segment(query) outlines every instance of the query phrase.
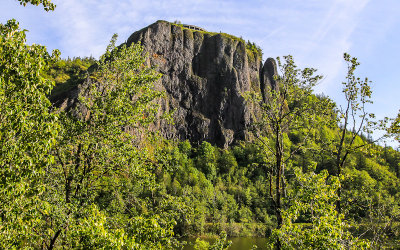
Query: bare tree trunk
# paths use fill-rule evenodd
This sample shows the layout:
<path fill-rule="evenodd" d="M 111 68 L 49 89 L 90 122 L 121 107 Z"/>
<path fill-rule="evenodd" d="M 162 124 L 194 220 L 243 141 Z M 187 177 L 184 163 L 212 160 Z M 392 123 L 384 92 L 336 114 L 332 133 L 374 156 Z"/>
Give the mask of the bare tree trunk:
<path fill-rule="evenodd" d="M 48 248 L 49 250 L 53 249 L 56 241 L 62 230 L 60 228 L 55 234 L 53 238 L 51 239 L 50 244 Z"/>
<path fill-rule="evenodd" d="M 282 225 L 283 220 L 282 219 L 281 208 L 282 210 L 281 199 L 282 191 L 281 187 L 282 173 L 282 159 L 283 155 L 282 148 L 280 142 L 280 133 L 279 129 L 277 129 L 276 134 L 276 166 L 277 170 L 276 177 L 276 193 L 275 206 L 277 221 L 277 229 L 280 229 Z M 281 243 L 278 237 L 276 244 L 276 249 L 281 249 Z"/>
<path fill-rule="evenodd" d="M 338 214 L 339 216 L 341 213 L 341 182 L 339 182 L 339 186 L 337 191 L 338 195 L 338 199 L 336 203 L 336 206 Z M 338 168 L 338 176 L 340 179 L 341 172 L 341 168 L 342 168 L 339 163 Z"/>

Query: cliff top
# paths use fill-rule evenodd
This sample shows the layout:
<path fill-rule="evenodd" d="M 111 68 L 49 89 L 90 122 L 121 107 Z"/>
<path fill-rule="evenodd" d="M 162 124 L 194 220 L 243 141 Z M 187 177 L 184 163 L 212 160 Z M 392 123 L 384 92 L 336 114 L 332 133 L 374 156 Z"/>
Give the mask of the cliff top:
<path fill-rule="evenodd" d="M 236 41 L 241 42 L 246 45 L 246 49 L 248 54 L 253 55 L 253 57 L 257 56 L 262 59 L 262 51 L 260 47 L 254 43 L 253 43 L 249 41 L 246 42 L 242 37 L 238 37 L 227 33 L 221 32 L 211 32 L 204 29 L 195 25 L 187 24 L 183 24 L 172 22 L 171 22 L 164 20 L 159 20 L 152 24 L 151 24 L 144 28 L 138 31 L 131 35 L 131 38 L 134 34 L 139 33 L 141 33 L 151 27 L 157 24 L 162 23 L 172 26 L 180 27 L 183 30 L 187 30 L 193 32 L 198 32 L 204 34 L 202 35 L 208 34 L 206 35 L 213 36 L 220 35 L 226 38 Z M 128 41 L 130 40 L 129 38 Z"/>

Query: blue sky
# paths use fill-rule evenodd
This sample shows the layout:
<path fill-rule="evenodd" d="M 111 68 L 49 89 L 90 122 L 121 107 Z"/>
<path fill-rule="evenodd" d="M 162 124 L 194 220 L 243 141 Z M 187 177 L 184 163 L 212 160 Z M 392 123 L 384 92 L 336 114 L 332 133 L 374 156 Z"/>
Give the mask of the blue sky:
<path fill-rule="evenodd" d="M 400 108 L 399 94 L 400 90 L 398 57 L 400 59 L 400 0 L 394 0 L 230 0 L 153 0 L 149 1 L 139 0 L 55 0 L 57 7 L 55 11 L 48 13 L 36 6 L 20 7 L 16 0 L 1 0 L 0 22 L 4 23 L 7 19 L 16 18 L 20 23 L 22 28 L 29 30 L 27 42 L 45 45 L 50 49 L 59 49 L 62 53 L 62 57 L 89 56 L 99 57 L 105 49 L 113 33 L 119 33 L 119 42 L 125 41 L 130 34 L 160 19 L 170 21 L 179 20 L 183 23 L 193 24 L 211 31 L 229 33 L 257 43 L 263 50 L 265 58 L 292 54 L 298 66 L 317 68 L 319 72 L 324 78 L 315 91 L 329 96 L 339 104 L 343 103 L 341 84 L 346 73 L 346 66 L 342 58 L 344 51 L 358 58 L 361 64 L 356 74 L 362 77 L 368 77 L 372 82 L 374 104 L 367 108 L 379 118 L 396 116 Z"/>

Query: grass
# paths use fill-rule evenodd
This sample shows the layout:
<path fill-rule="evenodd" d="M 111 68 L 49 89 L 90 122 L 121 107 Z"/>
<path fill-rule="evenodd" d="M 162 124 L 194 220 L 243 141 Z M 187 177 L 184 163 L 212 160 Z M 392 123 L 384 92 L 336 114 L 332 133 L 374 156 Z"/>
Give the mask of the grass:
<path fill-rule="evenodd" d="M 156 22 L 166 23 L 179 27 L 183 30 L 185 29 L 190 31 L 193 32 L 198 32 L 203 34 L 207 34 L 211 36 L 217 35 L 219 34 L 223 36 L 231 39 L 234 40 L 245 43 L 244 39 L 232 35 L 225 33 L 219 32 L 211 32 L 207 31 L 195 30 L 184 27 L 183 28 L 183 24 L 176 23 L 172 23 L 167 21 L 161 20 L 160 20 Z"/>
<path fill-rule="evenodd" d="M 204 35 L 209 35 L 211 36 L 220 35 L 227 38 L 232 40 L 235 41 L 241 42 L 246 45 L 246 52 L 249 56 L 252 61 L 256 61 L 256 58 L 262 58 L 262 51 L 260 47 L 254 43 L 250 42 L 251 41 L 246 42 L 243 38 L 234 36 L 234 35 L 229 34 L 221 32 L 211 32 L 207 31 L 195 30 L 188 28 L 184 27 L 183 24 L 177 23 L 173 23 L 166 21 L 162 20 L 158 20 L 157 22 L 169 24 L 174 26 L 179 27 L 183 30 L 188 30 L 192 32 L 196 32 L 200 33 Z"/>

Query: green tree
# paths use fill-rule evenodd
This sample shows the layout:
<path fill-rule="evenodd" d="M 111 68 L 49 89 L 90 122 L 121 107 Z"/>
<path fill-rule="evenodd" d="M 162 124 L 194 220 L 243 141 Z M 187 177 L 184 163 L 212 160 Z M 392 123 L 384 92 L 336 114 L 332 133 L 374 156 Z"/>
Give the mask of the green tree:
<path fill-rule="evenodd" d="M 283 221 L 282 227 L 278 229 L 274 229 L 271 238 L 273 243 L 278 238 L 282 244 L 282 249 L 365 249 L 369 247 L 369 242 L 354 238 L 347 230 L 347 226 L 343 218 L 336 210 L 337 193 L 340 183 L 338 178 L 334 176 L 328 178 L 328 172 L 325 170 L 318 174 L 312 172 L 304 174 L 299 168 L 295 170 L 296 175 L 295 182 L 287 198 L 291 205 L 282 213 Z"/>
<path fill-rule="evenodd" d="M 155 150 L 154 142 L 147 127 L 158 117 L 158 109 L 157 100 L 164 94 L 154 89 L 154 82 L 161 76 L 155 70 L 146 66 L 146 58 L 142 48 L 139 44 L 115 46 L 116 36 L 114 36 L 106 52 L 100 59 L 95 69 L 81 86 L 78 101 L 73 109 L 68 111 L 60 111 L 61 132 L 53 153 L 56 161 L 46 174 L 47 192 L 43 196 L 51 210 L 45 217 L 46 224 L 42 228 L 45 245 L 50 249 L 56 246 L 67 246 L 72 247 L 76 237 L 90 237 L 87 233 L 102 233 L 90 228 L 83 228 L 79 226 L 82 222 L 79 218 L 85 217 L 85 211 L 94 211 L 89 209 L 94 203 L 107 217 L 106 228 L 127 236 L 146 249 L 156 249 L 169 246 L 169 239 L 173 236 L 171 216 L 162 217 L 162 207 L 173 207 L 174 201 L 170 200 L 170 205 L 163 201 L 149 201 L 136 196 L 140 194 L 145 197 L 150 195 L 155 199 L 154 194 L 157 189 L 153 172 L 154 162 L 151 150 Z M 76 226 L 83 234 L 77 234 L 69 232 Z M 114 233 L 104 233 L 112 238 L 108 239 L 113 241 Z M 90 227 L 93 223 L 89 220 L 83 224 Z M 157 206 L 158 212 L 152 212 L 152 206 Z M 154 223 L 149 223 L 155 219 L 155 214 L 160 217 Z M 136 223 L 142 221 L 147 223 Z M 143 218 L 139 218 L 140 213 Z"/>
<path fill-rule="evenodd" d="M 258 121 L 255 128 L 255 133 L 257 137 L 262 143 L 266 154 L 270 160 L 270 167 L 267 166 L 266 171 L 269 177 L 270 187 L 270 196 L 273 202 L 275 208 L 278 230 L 282 225 L 282 200 L 285 190 L 285 168 L 295 153 L 308 148 L 310 141 L 315 134 L 314 128 L 320 127 L 326 120 L 319 118 L 329 113 L 330 102 L 326 99 L 319 100 L 312 95 L 312 89 L 322 77 L 318 75 L 314 75 L 316 69 L 306 68 L 302 70 L 297 68 L 291 56 L 286 56 L 284 65 L 278 57 L 278 65 L 282 75 L 275 76 L 276 86 L 268 86 L 266 90 L 267 95 L 264 99 L 264 102 L 260 96 L 249 95 L 248 100 L 259 102 L 262 108 L 261 117 Z M 289 133 L 300 130 L 303 132 L 303 139 L 297 143 L 297 147 L 291 147 L 288 137 Z M 277 243 L 277 248 L 280 248 L 279 237 Z"/>
<path fill-rule="evenodd" d="M 41 4 L 43 6 L 44 10 L 49 11 L 54 11 L 54 10 L 56 6 L 51 0 L 17 0 L 19 1 L 21 5 L 25 6 L 29 3 L 30 4 L 35 5 L 37 6 Z"/>
<path fill-rule="evenodd" d="M 209 143 L 205 141 L 203 141 L 198 150 L 197 164 L 209 180 L 213 182 L 215 180 L 217 173 L 217 163 L 218 149 L 213 146 Z"/>
<path fill-rule="evenodd" d="M 45 169 L 52 163 L 53 159 L 49 154 L 58 132 L 57 115 L 50 113 L 51 102 L 45 97 L 51 93 L 54 83 L 44 78 L 45 72 L 48 68 L 50 63 L 58 57 L 58 52 L 54 50 L 53 55 L 49 55 L 44 46 L 36 45 L 26 45 L 26 39 L 25 30 L 20 30 L 19 25 L 15 20 L 11 20 L 4 24 L 0 24 L 0 169 L 0 248 L 6 249 L 10 248 L 29 247 L 38 237 L 35 228 L 40 222 L 38 220 L 41 203 L 37 196 L 43 192 L 42 177 Z"/>
<path fill-rule="evenodd" d="M 396 140 L 400 142 L 400 111 L 399 113 L 395 119 L 394 118 L 391 125 L 388 129 L 388 133 L 393 136 Z"/>
<path fill-rule="evenodd" d="M 344 58 L 347 64 L 347 70 L 346 81 L 342 83 L 343 85 L 343 90 L 346 102 L 344 107 L 337 110 L 337 125 L 335 124 L 337 135 L 329 148 L 333 147 L 332 155 L 334 156 L 335 160 L 336 175 L 341 176 L 345 163 L 349 155 L 358 149 L 367 145 L 368 143 L 362 140 L 357 140 L 363 131 L 372 132 L 369 130 L 371 123 L 368 119 L 370 118 L 374 118 L 374 114 L 366 112 L 366 105 L 373 102 L 370 100 L 372 92 L 370 88 L 370 82 L 368 78 L 362 79 L 354 75 L 354 72 L 359 64 L 356 57 L 351 57 L 349 54 L 345 53 Z M 340 214 L 341 212 L 341 187 L 339 187 L 338 192 L 339 198 L 337 204 L 337 208 Z"/>

